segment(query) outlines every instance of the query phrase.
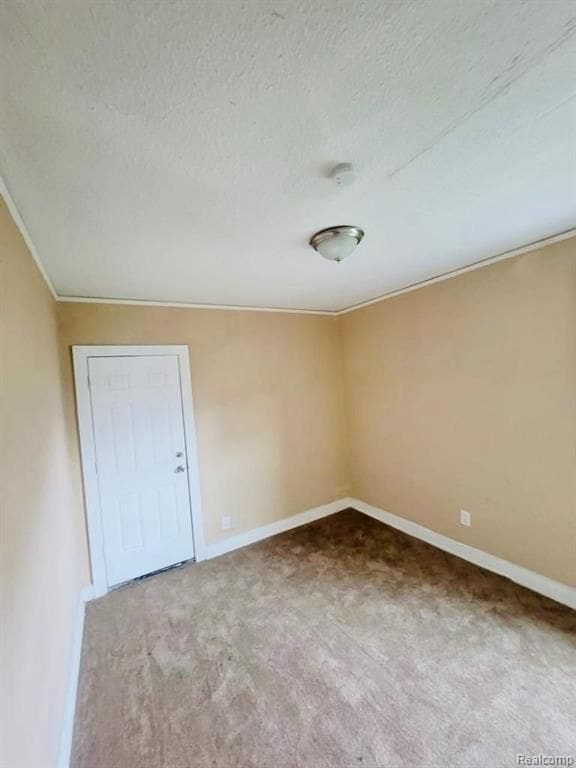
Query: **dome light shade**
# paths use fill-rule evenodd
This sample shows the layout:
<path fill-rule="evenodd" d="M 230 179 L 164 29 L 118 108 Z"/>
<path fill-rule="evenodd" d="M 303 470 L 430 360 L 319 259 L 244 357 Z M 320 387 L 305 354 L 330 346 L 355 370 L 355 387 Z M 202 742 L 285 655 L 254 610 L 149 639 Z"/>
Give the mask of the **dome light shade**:
<path fill-rule="evenodd" d="M 337 226 L 324 229 L 313 235 L 310 241 L 310 245 L 322 256 L 328 260 L 340 262 L 350 255 L 364 237 L 364 231 L 358 227 L 345 225 L 347 226 Z"/>

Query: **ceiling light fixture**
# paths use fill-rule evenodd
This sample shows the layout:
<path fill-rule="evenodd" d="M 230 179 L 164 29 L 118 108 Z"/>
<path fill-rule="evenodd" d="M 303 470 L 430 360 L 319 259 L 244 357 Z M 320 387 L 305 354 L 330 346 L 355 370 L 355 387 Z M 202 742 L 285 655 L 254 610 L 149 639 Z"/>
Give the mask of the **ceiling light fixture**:
<path fill-rule="evenodd" d="M 351 254 L 364 237 L 364 231 L 358 227 L 345 225 L 347 226 L 337 226 L 324 229 L 314 234 L 310 240 L 310 245 L 324 258 L 331 261 L 340 262 Z"/>

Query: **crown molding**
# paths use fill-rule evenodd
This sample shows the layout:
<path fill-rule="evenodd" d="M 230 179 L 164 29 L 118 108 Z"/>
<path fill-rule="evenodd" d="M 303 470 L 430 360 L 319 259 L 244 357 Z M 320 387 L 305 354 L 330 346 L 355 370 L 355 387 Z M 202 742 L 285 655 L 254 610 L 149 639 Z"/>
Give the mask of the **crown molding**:
<path fill-rule="evenodd" d="M 2 176 L 0 176 L 0 192 L 6 203 L 7 207 L 29 250 L 31 255 L 48 288 L 54 299 L 58 300 L 58 296 L 51 280 L 47 273 L 41 260 L 35 245 L 28 231 L 13 199 Z"/>
<path fill-rule="evenodd" d="M 576 228 L 571 228 L 560 233 L 528 243 L 515 249 L 485 258 L 467 266 L 446 272 L 436 276 L 410 285 L 405 287 L 349 306 L 333 313 L 337 317 L 363 308 L 430 285 L 453 278 L 466 273 L 533 251 L 576 236 Z"/>
<path fill-rule="evenodd" d="M 297 309 L 293 308 L 238 305 L 223 305 L 204 303 L 171 302 L 165 301 L 145 300 L 114 298 L 79 297 L 58 295 L 56 299 L 60 302 L 81 303 L 110 304 L 155 307 L 167 307 L 187 309 L 219 310 L 232 311 L 264 312 L 331 316 L 335 316 L 338 312 L 329 310 Z"/>
<path fill-rule="evenodd" d="M 2 176 L 0 176 L 0 193 L 4 199 L 11 215 L 54 299 L 59 302 L 129 305 L 137 306 L 232 311 L 268 312 L 338 317 L 363 308 L 461 275 L 571 238 L 576 236 L 576 227 L 496 255 L 482 259 L 474 263 L 372 298 L 348 306 L 338 310 L 299 309 L 282 307 L 255 306 L 145 300 L 122 298 L 74 296 L 59 295 L 56 290 L 41 260 L 37 250 Z"/>

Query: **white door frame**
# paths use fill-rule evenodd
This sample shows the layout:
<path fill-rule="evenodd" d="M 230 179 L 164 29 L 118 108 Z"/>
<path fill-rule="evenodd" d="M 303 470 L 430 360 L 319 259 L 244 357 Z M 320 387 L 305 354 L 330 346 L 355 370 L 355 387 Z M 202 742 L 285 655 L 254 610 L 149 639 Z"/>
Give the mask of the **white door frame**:
<path fill-rule="evenodd" d="M 191 508 L 195 561 L 205 560 L 205 553 L 197 449 L 188 347 L 184 345 L 147 346 L 143 345 L 117 346 L 82 346 L 72 346 L 76 401 L 85 502 L 94 597 L 99 597 L 107 593 L 109 589 L 105 564 L 99 487 L 96 469 L 96 459 L 88 369 L 89 357 L 163 356 L 170 355 L 178 357 L 183 413 L 184 431 L 188 464 L 188 479 Z"/>

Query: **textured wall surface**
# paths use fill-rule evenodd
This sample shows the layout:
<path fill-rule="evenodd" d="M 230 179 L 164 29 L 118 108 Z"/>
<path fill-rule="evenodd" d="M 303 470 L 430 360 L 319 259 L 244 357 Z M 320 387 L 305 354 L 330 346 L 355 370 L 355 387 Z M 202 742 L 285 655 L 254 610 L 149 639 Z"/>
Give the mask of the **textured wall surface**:
<path fill-rule="evenodd" d="M 205 536 L 208 543 L 257 527 L 348 495 L 342 376 L 337 319 L 320 316 L 67 303 L 59 305 L 62 339 L 66 347 L 76 344 L 185 344 L 189 345 Z M 74 404 L 69 364 L 69 417 L 74 424 Z M 231 516 L 233 530 L 221 531 L 221 515 Z"/>
<path fill-rule="evenodd" d="M 3 174 L 57 290 L 68 295 L 332 309 L 342 307 L 574 226 L 574 175 L 566 158 L 573 149 L 575 13 L 573 0 L 442 0 L 438 2 L 319 0 L 217 2 L 181 0 L 118 1 L 20 0 L 0 6 L 0 73 L 4 105 L 0 117 Z M 366 229 L 366 238 L 349 262 L 338 266 L 324 261 L 306 244 L 313 231 L 336 224 L 356 224 Z M 340 161 L 353 161 L 359 171 L 356 185 L 341 189 L 326 179 L 327 168 Z"/>
<path fill-rule="evenodd" d="M 0 344 L 1 362 L 0 477 L 1 499 L 0 542 L 1 662 L 1 710 L 0 763 L 7 768 L 51 768 L 57 764 L 73 636 L 81 587 L 89 582 L 82 501 L 76 455 L 77 448 L 66 427 L 64 398 L 56 313 L 56 305 L 4 205 L 0 199 Z"/>
<path fill-rule="evenodd" d="M 342 316 L 353 496 L 473 546 L 569 584 L 576 582 L 576 238 Z M 457 521 L 461 507 L 472 513 L 472 528 L 462 527 Z"/>

